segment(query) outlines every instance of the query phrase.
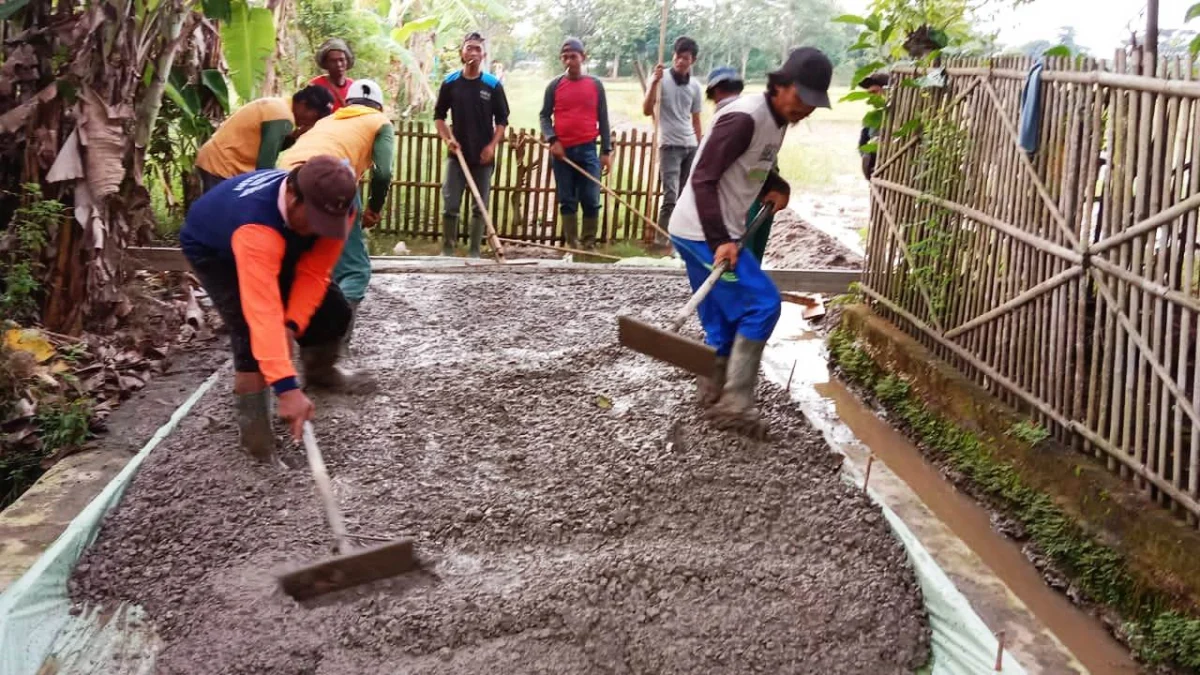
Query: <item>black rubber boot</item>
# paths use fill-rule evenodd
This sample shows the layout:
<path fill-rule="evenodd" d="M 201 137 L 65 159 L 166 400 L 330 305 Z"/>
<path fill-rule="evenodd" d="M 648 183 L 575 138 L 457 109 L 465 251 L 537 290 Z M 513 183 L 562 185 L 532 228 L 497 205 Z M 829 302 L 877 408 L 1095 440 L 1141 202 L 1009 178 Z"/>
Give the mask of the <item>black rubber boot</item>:
<path fill-rule="evenodd" d="M 719 356 L 715 358 L 713 374 L 707 377 L 698 375 L 697 380 L 698 389 L 697 396 L 697 403 L 706 409 L 713 406 L 720 400 L 725 383 L 729 358 Z"/>
<path fill-rule="evenodd" d="M 766 341 L 750 340 L 737 335 L 728 363 L 725 384 L 719 401 L 705 414 L 720 429 L 732 430 L 759 439 L 766 437 L 768 429 L 755 405 L 755 389 Z"/>
<path fill-rule="evenodd" d="M 470 221 L 469 240 L 469 257 L 477 259 L 481 257 L 481 244 L 484 228 L 484 224 L 482 217 L 473 215 Z"/>
<path fill-rule="evenodd" d="M 595 216 L 591 217 L 584 216 L 582 221 L 583 225 L 582 240 L 583 248 L 587 250 L 594 250 L 596 247 L 596 242 L 599 226 L 599 218 Z"/>
<path fill-rule="evenodd" d="M 270 389 L 263 389 L 262 391 L 246 394 L 236 394 L 236 417 L 239 430 L 239 439 L 242 449 L 258 462 L 266 464 L 278 464 L 275 455 L 275 439 L 271 422 Z"/>
<path fill-rule="evenodd" d="M 573 248 L 578 246 L 578 222 L 577 215 L 561 215 L 565 242 L 567 246 Z"/>
<path fill-rule="evenodd" d="M 443 243 L 442 256 L 453 256 L 455 251 L 455 246 L 457 241 L 458 233 L 459 220 L 458 216 L 443 216 L 442 224 L 443 234 Z"/>
<path fill-rule="evenodd" d="M 340 343 L 339 354 L 341 358 L 348 358 L 350 355 L 350 345 L 353 331 L 356 324 L 357 313 L 361 300 L 356 301 L 348 301 L 350 312 L 350 319 L 346 331 Z"/>
<path fill-rule="evenodd" d="M 374 377 L 363 371 L 345 369 L 338 366 L 340 342 L 326 345 L 301 347 L 300 352 L 305 386 L 321 388 L 344 393 L 369 393 L 377 387 Z"/>

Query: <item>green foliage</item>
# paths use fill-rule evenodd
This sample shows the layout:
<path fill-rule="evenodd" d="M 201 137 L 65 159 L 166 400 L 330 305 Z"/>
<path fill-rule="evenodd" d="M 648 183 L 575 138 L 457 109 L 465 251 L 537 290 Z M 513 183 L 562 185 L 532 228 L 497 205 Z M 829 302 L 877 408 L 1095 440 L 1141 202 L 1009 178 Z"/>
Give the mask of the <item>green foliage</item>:
<path fill-rule="evenodd" d="M 74 448 L 83 444 L 90 436 L 89 426 L 92 413 L 92 403 L 90 399 L 80 398 L 71 401 L 55 403 L 39 411 L 36 419 L 43 449 L 48 454 L 63 448 Z"/>
<path fill-rule="evenodd" d="M 1037 445 L 1049 437 L 1049 431 L 1037 423 L 1026 420 L 1014 423 L 1005 434 L 1031 446 Z"/>
<path fill-rule="evenodd" d="M 837 328 L 827 339 L 832 361 L 853 381 L 870 389 L 931 453 L 944 460 L 1024 526 L 1032 542 L 1092 601 L 1112 607 L 1126 620 L 1125 628 L 1136 656 L 1151 664 L 1164 664 L 1193 671 L 1200 667 L 1200 618 L 1172 610 L 1170 599 L 1154 589 L 1146 587 L 1135 578 L 1121 555 L 1081 528 L 1050 496 L 1027 485 L 1012 465 L 995 456 L 983 439 L 929 410 L 913 392 L 905 390 L 896 375 L 885 373 L 857 343 L 856 335 L 844 328 Z"/>
<path fill-rule="evenodd" d="M 20 10 L 29 4 L 29 0 L 4 0 L 0 5 L 0 21 L 6 20 L 15 15 Z"/>
<path fill-rule="evenodd" d="M 894 374 L 888 374 L 877 382 L 874 388 L 874 393 L 880 400 L 886 404 L 896 404 L 908 398 L 910 391 L 910 387 L 909 383 Z"/>
<path fill-rule="evenodd" d="M 223 49 L 235 90 L 243 102 L 256 98 L 266 74 L 266 62 L 275 49 L 275 28 L 273 13 L 264 7 L 250 7 L 246 0 L 233 0 L 231 4 L 232 19 L 221 26 Z"/>
<path fill-rule="evenodd" d="M 7 232 L 0 241 L 0 261 L 3 265 L 4 270 L 0 279 L 0 315 L 18 321 L 33 319 L 39 314 L 42 266 L 41 259 L 50 232 L 58 227 L 66 212 L 65 206 L 56 200 L 43 199 L 39 184 L 31 183 L 23 186 L 21 198 L 23 205 L 15 211 Z"/>

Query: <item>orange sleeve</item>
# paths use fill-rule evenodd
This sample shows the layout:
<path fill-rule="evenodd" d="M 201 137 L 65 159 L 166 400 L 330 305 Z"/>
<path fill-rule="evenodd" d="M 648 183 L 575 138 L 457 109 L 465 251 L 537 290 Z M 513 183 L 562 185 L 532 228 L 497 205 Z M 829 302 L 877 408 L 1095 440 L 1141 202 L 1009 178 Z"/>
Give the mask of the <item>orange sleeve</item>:
<path fill-rule="evenodd" d="M 286 309 L 286 323 L 294 324 L 297 335 L 301 335 L 307 329 L 310 319 L 322 302 L 329 286 L 331 274 L 344 248 L 344 241 L 324 237 L 320 237 L 311 250 L 303 254 L 297 262 L 295 275 Z"/>
<path fill-rule="evenodd" d="M 290 346 L 285 327 L 284 309 L 279 288 L 279 277 L 286 248 L 283 236 L 266 225 L 249 224 L 239 227 L 232 236 L 231 243 L 236 262 L 239 288 L 243 314 L 250 329 L 251 349 L 265 378 L 279 394 L 296 387 L 295 370 L 290 359 Z"/>

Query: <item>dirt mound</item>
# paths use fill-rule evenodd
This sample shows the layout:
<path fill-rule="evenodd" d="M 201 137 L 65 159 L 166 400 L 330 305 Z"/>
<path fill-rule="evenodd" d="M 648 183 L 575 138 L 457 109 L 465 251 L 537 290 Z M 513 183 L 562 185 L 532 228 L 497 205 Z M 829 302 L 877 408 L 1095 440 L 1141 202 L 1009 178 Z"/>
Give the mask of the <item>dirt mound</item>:
<path fill-rule="evenodd" d="M 319 397 L 317 432 L 352 530 L 381 536 L 412 535 L 429 568 L 424 572 L 327 597 L 300 607 L 276 590 L 275 572 L 328 555 L 330 538 L 307 472 L 260 469 L 238 454 L 227 392 L 210 394 L 148 461 L 71 580 L 76 600 L 134 602 L 146 608 L 168 645 L 158 661 L 162 673 L 479 673 L 911 673 L 929 658 L 929 631 L 914 575 L 876 507 L 838 476 L 839 461 L 776 385 L 759 387 L 775 435 L 763 444 L 713 430 L 698 418 L 691 377 L 615 346 L 616 312 L 665 314 L 688 294 L 681 278 L 628 277 L 379 275 L 363 308 L 355 360 L 382 376 L 381 393 L 371 397 Z M 288 450 L 289 461 L 303 462 L 299 450 Z"/>
<path fill-rule="evenodd" d="M 767 265 L 774 268 L 817 269 L 861 269 L 863 258 L 838 240 L 807 222 L 791 209 L 786 209 L 775 217 L 765 256 Z"/>

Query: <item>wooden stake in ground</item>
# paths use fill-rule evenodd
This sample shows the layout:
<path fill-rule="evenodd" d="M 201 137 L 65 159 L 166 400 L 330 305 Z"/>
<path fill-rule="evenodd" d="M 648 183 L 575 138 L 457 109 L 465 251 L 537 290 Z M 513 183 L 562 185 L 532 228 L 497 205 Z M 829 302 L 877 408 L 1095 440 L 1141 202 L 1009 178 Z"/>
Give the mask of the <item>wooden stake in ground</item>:
<path fill-rule="evenodd" d="M 462 171 L 467 184 L 479 208 L 487 230 L 488 239 L 497 262 L 502 263 L 506 262 L 502 245 L 490 215 L 488 206 L 482 197 L 459 146 L 454 152 Z"/>
<path fill-rule="evenodd" d="M 658 165 L 660 160 L 659 153 L 660 123 L 661 117 L 663 89 L 663 82 L 661 77 L 655 86 L 657 86 L 651 154 L 651 161 L 650 165 L 652 180 L 656 172 L 660 172 Z M 657 64 L 665 66 L 664 61 L 665 53 L 667 20 L 670 0 L 662 0 Z M 668 236 L 656 223 L 654 229 L 666 237 Z"/>

